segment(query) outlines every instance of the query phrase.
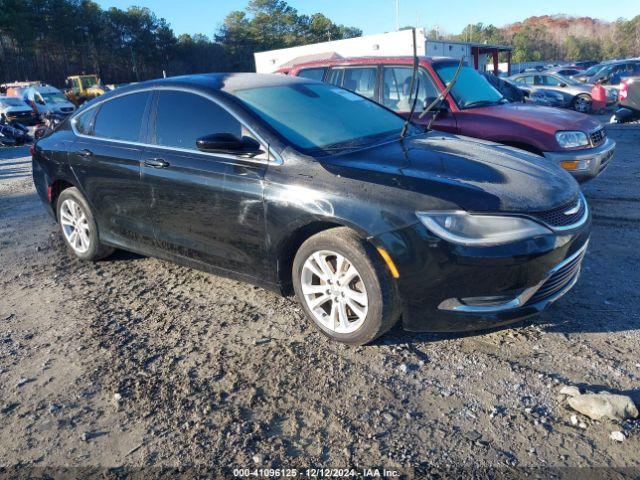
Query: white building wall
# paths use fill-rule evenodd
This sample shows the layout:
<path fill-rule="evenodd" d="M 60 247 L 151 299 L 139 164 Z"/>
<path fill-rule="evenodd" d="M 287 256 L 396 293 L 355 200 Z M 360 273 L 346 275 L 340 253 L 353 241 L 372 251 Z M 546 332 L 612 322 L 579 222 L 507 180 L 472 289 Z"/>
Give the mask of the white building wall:
<path fill-rule="evenodd" d="M 413 55 L 413 39 L 411 30 L 402 30 L 400 31 L 321 43 L 256 53 L 254 55 L 257 73 L 272 73 L 292 60 L 311 55 L 336 53 L 344 57 L 408 56 Z M 441 57 L 448 57 L 459 59 L 463 57 L 472 67 L 474 64 L 470 44 L 452 42 L 437 40 L 427 40 L 424 29 L 416 29 L 417 52 L 418 56 Z M 485 70 L 486 62 L 490 59 L 485 55 L 480 55 L 478 65 L 480 70 Z"/>
<path fill-rule="evenodd" d="M 385 56 L 398 56 L 413 55 L 413 39 L 411 30 L 403 30 L 399 31 L 376 35 L 371 35 L 348 39 L 320 43 L 264 52 L 255 53 L 254 56 L 257 73 L 272 73 L 281 66 L 299 57 L 310 55 L 334 52 L 344 57 Z M 417 54 L 421 56 L 427 55 L 425 48 L 425 34 L 424 29 L 416 29 L 417 49 Z"/>

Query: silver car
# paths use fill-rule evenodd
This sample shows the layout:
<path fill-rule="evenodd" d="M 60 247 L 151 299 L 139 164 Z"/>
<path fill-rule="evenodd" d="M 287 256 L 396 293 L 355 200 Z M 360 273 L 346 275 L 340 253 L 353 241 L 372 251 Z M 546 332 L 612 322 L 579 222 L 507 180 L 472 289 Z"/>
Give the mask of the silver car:
<path fill-rule="evenodd" d="M 531 93 L 541 90 L 554 91 L 559 93 L 564 97 L 564 108 L 572 108 L 579 112 L 586 113 L 590 112 L 592 103 L 591 92 L 591 86 L 576 81 L 558 74 L 545 72 L 525 72 L 511 76 L 509 80 L 517 85 L 518 87 Z"/>

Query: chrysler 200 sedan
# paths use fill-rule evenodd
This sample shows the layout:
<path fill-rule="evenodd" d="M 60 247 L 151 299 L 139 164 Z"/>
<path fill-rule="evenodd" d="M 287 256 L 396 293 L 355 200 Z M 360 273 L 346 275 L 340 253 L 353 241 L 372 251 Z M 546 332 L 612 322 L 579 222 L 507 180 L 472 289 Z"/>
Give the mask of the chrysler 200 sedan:
<path fill-rule="evenodd" d="M 115 90 L 88 103 L 49 135 L 38 141 L 33 151 L 33 174 L 37 191 L 56 221 L 71 252 L 83 260 L 99 260 L 118 248 L 162 258 L 270 288 L 283 294 L 295 293 L 309 319 L 328 337 L 349 344 L 364 344 L 383 334 L 400 319 L 405 329 L 416 331 L 472 330 L 507 323 L 537 313 L 567 292 L 576 283 L 588 242 L 591 220 L 588 206 L 573 178 L 559 167 L 521 150 L 411 126 L 405 130 L 404 119 L 386 108 L 346 90 L 311 80 L 274 75 L 238 74 L 206 74 L 151 81 Z"/>

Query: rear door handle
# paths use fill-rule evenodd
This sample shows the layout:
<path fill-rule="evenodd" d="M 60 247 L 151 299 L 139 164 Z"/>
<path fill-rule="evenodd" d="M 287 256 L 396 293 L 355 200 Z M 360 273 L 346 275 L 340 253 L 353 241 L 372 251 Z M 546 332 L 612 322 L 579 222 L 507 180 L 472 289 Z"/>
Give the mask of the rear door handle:
<path fill-rule="evenodd" d="M 146 159 L 144 163 L 147 166 L 155 168 L 165 168 L 169 166 L 169 162 L 161 158 L 153 158 L 151 159 Z"/>
<path fill-rule="evenodd" d="M 87 158 L 92 156 L 93 154 L 93 152 L 87 149 L 82 149 L 80 150 L 75 152 L 75 154 L 81 157 Z"/>

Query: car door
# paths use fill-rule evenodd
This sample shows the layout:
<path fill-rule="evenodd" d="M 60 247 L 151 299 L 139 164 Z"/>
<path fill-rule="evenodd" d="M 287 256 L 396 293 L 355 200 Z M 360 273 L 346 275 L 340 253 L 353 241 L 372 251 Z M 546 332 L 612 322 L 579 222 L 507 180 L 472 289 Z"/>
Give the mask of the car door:
<path fill-rule="evenodd" d="M 386 65 L 382 67 L 381 86 L 381 104 L 407 118 L 410 112 L 414 96 L 410 94 L 410 87 L 413 74 L 413 68 L 409 66 L 400 66 Z M 419 123 L 426 124 L 433 118 L 431 125 L 434 129 L 458 134 L 456 115 L 450 111 L 446 102 L 442 103 L 442 108 L 436 108 L 433 112 L 426 115 L 420 120 L 419 115 L 424 109 L 425 105 L 430 105 L 438 96 L 439 92 L 430 75 L 423 67 L 418 70 L 418 89 L 416 107 L 413 120 Z"/>
<path fill-rule="evenodd" d="M 152 96 L 151 92 L 138 92 L 120 96 L 106 101 L 74 118 L 71 125 L 77 137 L 68 158 L 73 172 L 95 215 L 101 238 L 136 249 L 151 245 L 153 241 L 153 226 L 148 215 L 150 203 L 149 188 L 142 184 L 140 176 L 140 161 L 142 149 L 140 142 L 146 127 L 146 120 Z"/>
<path fill-rule="evenodd" d="M 263 200 L 263 178 L 268 161 L 268 148 L 264 146 L 264 154 L 251 158 L 237 155 L 200 152 L 196 147 L 196 140 L 203 136 L 218 133 L 229 133 L 239 137 L 253 135 L 232 114 L 213 98 L 188 91 L 162 90 L 155 95 L 153 120 L 148 142 L 154 146 L 146 150 L 142 163 L 142 176 L 144 184 L 151 190 L 151 205 L 149 213 L 153 220 L 157 247 L 180 259 L 193 261 L 238 273 L 251 278 L 261 277 L 265 265 L 264 254 L 265 248 Z"/>

